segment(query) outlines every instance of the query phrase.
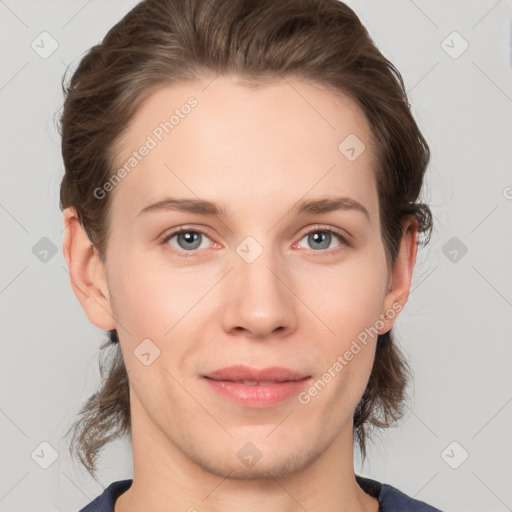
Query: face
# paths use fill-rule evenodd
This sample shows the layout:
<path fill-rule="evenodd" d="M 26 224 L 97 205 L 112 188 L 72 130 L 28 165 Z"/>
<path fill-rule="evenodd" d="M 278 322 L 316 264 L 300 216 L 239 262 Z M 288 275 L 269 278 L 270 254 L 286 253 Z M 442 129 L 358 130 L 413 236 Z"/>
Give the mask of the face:
<path fill-rule="evenodd" d="M 400 310 L 390 289 L 392 279 L 381 237 L 378 198 L 369 123 L 351 99 L 302 80 L 277 81 L 255 90 L 238 85 L 233 78 L 219 78 L 163 88 L 151 94 L 141 105 L 119 147 L 116 170 L 127 164 L 121 181 L 111 186 L 111 229 L 105 265 L 108 304 L 117 329 L 130 384 L 133 435 L 158 441 L 209 472 L 232 478 L 252 478 L 269 473 L 282 476 L 306 466 L 343 439 L 347 453 L 352 450 L 352 414 L 366 386 L 374 358 L 377 331 L 386 333 L 394 320 L 383 321 L 385 313 Z"/>

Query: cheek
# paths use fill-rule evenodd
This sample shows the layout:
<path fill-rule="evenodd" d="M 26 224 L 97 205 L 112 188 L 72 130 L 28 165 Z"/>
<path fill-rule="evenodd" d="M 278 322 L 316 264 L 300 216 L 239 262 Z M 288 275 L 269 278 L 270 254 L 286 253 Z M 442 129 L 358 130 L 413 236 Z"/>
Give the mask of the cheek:
<path fill-rule="evenodd" d="M 387 280 L 387 270 L 385 264 L 377 258 L 360 258 L 356 263 L 337 270 L 323 280 L 323 290 L 313 307 L 322 313 L 321 319 L 329 329 L 327 335 L 317 337 L 319 350 L 322 354 L 323 367 L 326 371 L 320 377 L 319 387 L 328 382 L 327 386 L 332 386 L 332 390 L 327 400 L 339 401 L 341 397 L 353 406 L 359 401 L 368 380 L 373 365 L 377 336 L 376 324 L 379 319 Z"/>
<path fill-rule="evenodd" d="M 109 277 L 109 283 L 114 313 L 117 322 L 120 327 L 119 332 L 124 361 L 130 377 L 130 386 L 145 409 L 153 415 L 157 417 L 163 394 L 170 393 L 165 399 L 169 406 L 177 409 L 179 400 L 185 401 L 188 397 L 176 387 L 172 375 L 177 375 L 175 365 L 183 369 L 186 365 L 181 364 L 195 348 L 193 341 L 194 335 L 190 328 L 190 321 L 200 310 L 193 307 L 205 293 L 205 288 L 194 275 L 186 270 L 162 268 L 162 262 L 152 262 L 151 259 L 135 253 L 130 255 L 125 251 L 116 265 L 112 265 Z M 150 354 L 144 360 L 145 353 Z"/>
<path fill-rule="evenodd" d="M 359 265 L 351 265 L 337 270 L 324 278 L 321 288 L 322 292 L 315 298 L 315 308 L 322 314 L 326 324 L 335 332 L 335 336 L 341 340 L 351 339 L 355 337 L 366 328 L 372 327 L 379 318 L 385 295 L 385 287 L 387 280 L 387 272 L 385 266 L 378 261 L 369 259 Z"/>
<path fill-rule="evenodd" d="M 155 261 L 135 251 L 131 254 L 125 251 L 123 256 L 117 264 L 112 266 L 109 277 L 109 283 L 113 301 L 114 312 L 118 321 L 129 331 L 132 337 L 142 338 L 153 337 L 157 340 L 163 340 L 170 335 L 169 331 L 177 324 L 198 301 L 204 292 L 199 280 L 187 269 L 173 269 L 163 266 L 162 259 Z"/>

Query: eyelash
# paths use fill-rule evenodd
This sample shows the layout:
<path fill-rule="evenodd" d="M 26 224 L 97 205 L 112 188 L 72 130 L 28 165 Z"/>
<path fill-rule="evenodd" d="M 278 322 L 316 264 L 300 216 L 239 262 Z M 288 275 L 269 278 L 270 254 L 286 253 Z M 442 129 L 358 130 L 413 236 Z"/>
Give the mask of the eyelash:
<path fill-rule="evenodd" d="M 338 251 L 343 249 L 343 246 L 349 247 L 353 246 L 348 241 L 341 231 L 334 228 L 325 228 L 319 225 L 320 226 L 313 226 L 310 230 L 303 233 L 299 240 L 299 241 L 309 234 L 317 232 L 328 233 L 333 235 L 338 238 L 342 245 L 333 249 L 327 250 L 312 251 L 318 253 L 323 256 L 328 255 L 335 255 Z M 210 238 L 206 232 L 200 229 L 194 228 L 181 227 L 181 228 L 175 230 L 169 234 L 165 235 L 161 242 L 162 245 L 173 254 L 183 258 L 194 257 L 198 250 L 188 251 L 179 250 L 172 248 L 168 243 L 170 239 L 179 234 L 189 232 L 198 233 Z M 187 252 L 190 254 L 182 254 Z"/>

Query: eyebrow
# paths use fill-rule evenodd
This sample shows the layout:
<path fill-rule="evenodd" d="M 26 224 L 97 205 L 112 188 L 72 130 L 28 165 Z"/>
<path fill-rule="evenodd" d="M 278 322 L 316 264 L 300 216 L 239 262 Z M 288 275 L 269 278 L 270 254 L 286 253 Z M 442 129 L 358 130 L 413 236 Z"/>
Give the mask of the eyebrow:
<path fill-rule="evenodd" d="M 184 199 L 168 197 L 145 207 L 137 214 L 137 217 L 153 212 L 164 211 L 181 211 L 210 216 L 226 217 L 226 210 L 220 205 L 209 200 L 189 198 Z M 370 216 L 368 211 L 360 202 L 348 197 L 332 197 L 328 198 L 311 199 L 300 201 L 290 210 L 297 214 L 320 214 L 340 210 L 353 210 L 362 213 L 370 222 Z"/>

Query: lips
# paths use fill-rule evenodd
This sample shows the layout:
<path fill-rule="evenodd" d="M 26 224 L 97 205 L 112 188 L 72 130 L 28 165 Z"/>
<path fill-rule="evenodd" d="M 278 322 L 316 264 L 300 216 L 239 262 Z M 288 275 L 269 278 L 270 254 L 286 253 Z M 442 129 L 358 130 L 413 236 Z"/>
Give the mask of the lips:
<path fill-rule="evenodd" d="M 260 369 L 251 368 L 246 366 L 231 366 L 202 376 L 209 389 L 219 396 L 243 407 L 258 408 L 267 408 L 275 406 L 297 395 L 312 377 L 300 372 L 280 367 L 271 367 Z"/>
<path fill-rule="evenodd" d="M 203 375 L 207 378 L 219 381 L 229 381 L 241 383 L 248 385 L 267 385 L 290 381 L 298 381 L 310 377 L 308 375 L 282 367 L 269 367 L 261 369 L 256 369 L 241 365 L 229 367 Z"/>

